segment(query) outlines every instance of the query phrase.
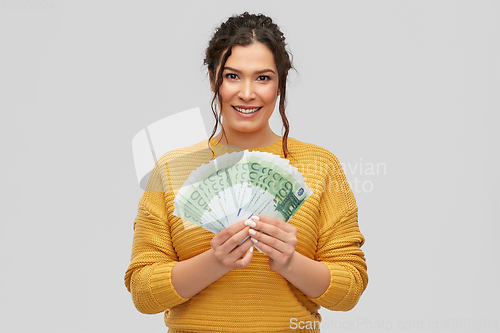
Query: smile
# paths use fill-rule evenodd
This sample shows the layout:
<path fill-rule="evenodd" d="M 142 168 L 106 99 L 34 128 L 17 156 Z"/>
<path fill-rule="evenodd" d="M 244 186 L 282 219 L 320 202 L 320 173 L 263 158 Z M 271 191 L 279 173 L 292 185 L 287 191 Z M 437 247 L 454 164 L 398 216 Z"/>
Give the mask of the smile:
<path fill-rule="evenodd" d="M 234 106 L 232 106 L 233 108 L 239 112 L 247 114 L 256 112 L 262 108 L 263 107 L 258 107 L 249 109 L 245 109 Z"/>

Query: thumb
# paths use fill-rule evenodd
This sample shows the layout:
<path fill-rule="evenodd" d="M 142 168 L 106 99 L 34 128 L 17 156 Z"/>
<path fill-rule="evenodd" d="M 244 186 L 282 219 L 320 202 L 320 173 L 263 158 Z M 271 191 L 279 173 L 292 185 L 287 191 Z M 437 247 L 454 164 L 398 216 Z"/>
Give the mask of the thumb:
<path fill-rule="evenodd" d="M 242 259 L 241 260 L 241 264 L 245 267 L 249 264 L 253 257 L 253 245 L 248 249 L 250 250 L 246 251 Z"/>

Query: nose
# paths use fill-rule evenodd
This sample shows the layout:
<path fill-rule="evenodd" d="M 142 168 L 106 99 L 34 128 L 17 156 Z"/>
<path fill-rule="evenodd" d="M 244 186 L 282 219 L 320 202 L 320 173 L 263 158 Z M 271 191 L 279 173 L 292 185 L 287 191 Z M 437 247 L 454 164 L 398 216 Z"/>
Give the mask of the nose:
<path fill-rule="evenodd" d="M 254 87 L 252 82 L 248 82 L 247 80 L 243 80 L 241 84 L 240 91 L 238 97 L 245 101 L 249 101 L 253 99 L 255 99 Z"/>

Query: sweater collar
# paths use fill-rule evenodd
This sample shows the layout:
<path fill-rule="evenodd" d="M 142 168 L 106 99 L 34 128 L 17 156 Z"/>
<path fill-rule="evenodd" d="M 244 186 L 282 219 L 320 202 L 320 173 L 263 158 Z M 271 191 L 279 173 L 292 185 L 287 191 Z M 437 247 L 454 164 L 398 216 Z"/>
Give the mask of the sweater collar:
<path fill-rule="evenodd" d="M 280 137 L 279 139 L 270 145 L 264 147 L 252 148 L 241 149 L 241 150 L 256 151 L 263 151 L 272 153 L 280 155 L 282 151 L 282 143 L 283 137 Z M 216 139 L 212 137 L 210 140 L 210 144 L 215 146 L 216 145 L 221 145 Z"/>

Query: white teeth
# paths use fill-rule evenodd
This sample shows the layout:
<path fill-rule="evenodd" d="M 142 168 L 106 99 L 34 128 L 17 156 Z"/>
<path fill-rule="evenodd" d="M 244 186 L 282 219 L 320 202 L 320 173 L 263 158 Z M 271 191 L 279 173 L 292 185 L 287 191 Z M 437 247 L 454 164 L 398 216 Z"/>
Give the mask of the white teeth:
<path fill-rule="evenodd" d="M 253 113 L 260 109 L 260 107 L 255 108 L 251 109 L 242 109 L 234 106 L 234 108 L 238 111 L 242 113 L 247 113 L 245 114 L 252 113 Z"/>

